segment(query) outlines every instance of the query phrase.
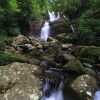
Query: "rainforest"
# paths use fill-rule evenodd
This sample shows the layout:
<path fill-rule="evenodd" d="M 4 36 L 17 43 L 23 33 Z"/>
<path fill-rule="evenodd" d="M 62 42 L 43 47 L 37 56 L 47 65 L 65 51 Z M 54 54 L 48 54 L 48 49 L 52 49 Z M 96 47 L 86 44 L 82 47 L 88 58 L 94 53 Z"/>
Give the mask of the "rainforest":
<path fill-rule="evenodd" d="M 100 100 L 100 0 L 0 0 L 0 100 Z"/>

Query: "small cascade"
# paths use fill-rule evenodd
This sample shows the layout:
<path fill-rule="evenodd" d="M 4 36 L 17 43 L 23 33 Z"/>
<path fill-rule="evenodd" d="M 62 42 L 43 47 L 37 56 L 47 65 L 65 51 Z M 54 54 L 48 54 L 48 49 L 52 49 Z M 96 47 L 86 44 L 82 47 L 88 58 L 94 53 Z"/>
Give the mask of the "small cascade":
<path fill-rule="evenodd" d="M 94 100 L 100 100 L 100 91 L 97 91 L 94 96 Z"/>
<path fill-rule="evenodd" d="M 47 41 L 47 40 L 50 35 L 50 29 L 49 22 L 45 22 L 44 26 L 42 28 L 41 33 L 41 37 L 40 38 L 45 41 Z M 48 12 L 49 16 L 49 19 L 51 22 L 56 21 L 60 19 L 60 15 L 58 11 L 57 16 L 56 16 L 55 12 Z"/>
<path fill-rule="evenodd" d="M 71 24 L 70 28 L 71 27 L 73 34 L 75 32 L 74 28 Z"/>
<path fill-rule="evenodd" d="M 43 98 L 42 96 L 41 100 L 64 100 L 63 93 L 62 92 L 63 82 L 59 83 L 59 82 L 52 79 L 50 79 L 46 78 L 46 80 L 42 93 L 43 91 Z"/>
<path fill-rule="evenodd" d="M 44 26 L 42 28 L 41 33 L 41 37 L 40 38 L 45 41 L 47 41 L 47 40 L 50 35 L 50 29 L 49 22 L 45 22 Z"/>
<path fill-rule="evenodd" d="M 73 33 L 75 32 L 73 25 L 70 26 Z M 69 20 L 69 17 L 66 17 L 64 14 L 63 17 L 64 18 Z"/>
<path fill-rule="evenodd" d="M 48 11 L 49 17 L 49 19 L 51 22 L 56 21 L 60 19 L 60 13 L 58 11 L 57 16 L 56 16 L 55 12 L 52 12 Z"/>

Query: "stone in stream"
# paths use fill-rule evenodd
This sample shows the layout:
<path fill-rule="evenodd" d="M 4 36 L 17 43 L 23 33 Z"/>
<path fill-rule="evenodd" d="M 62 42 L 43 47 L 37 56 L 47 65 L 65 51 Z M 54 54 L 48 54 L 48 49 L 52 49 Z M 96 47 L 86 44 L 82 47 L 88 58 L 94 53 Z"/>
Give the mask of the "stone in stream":
<path fill-rule="evenodd" d="M 81 63 L 77 58 L 75 58 L 70 60 L 62 67 L 69 71 L 71 71 L 79 73 L 84 73 L 84 67 Z"/>
<path fill-rule="evenodd" d="M 39 77 L 42 71 L 40 70 L 38 66 L 28 64 L 24 63 L 21 63 L 15 62 L 13 63 L 5 66 L 1 66 L 0 69 L 0 100 L 38 100 L 42 94 L 40 90 L 42 87 L 42 83 Z"/>
<path fill-rule="evenodd" d="M 77 92 L 81 98 L 81 100 L 87 100 L 85 99 L 89 100 L 93 100 L 93 96 L 94 94 L 97 90 L 98 86 L 97 87 L 97 82 L 95 78 L 89 75 L 83 75 L 78 77 L 71 83 L 70 87 L 71 86 L 73 89 L 73 90 Z"/>
<path fill-rule="evenodd" d="M 63 86 L 64 95 L 68 97 L 66 98 L 69 100 L 94 100 L 93 97 L 95 92 L 97 91 L 98 87 L 96 78 L 92 76 L 85 74 L 84 75 L 78 76 L 73 79 L 69 82 L 67 82 L 69 81 L 65 82 L 64 87 Z"/>

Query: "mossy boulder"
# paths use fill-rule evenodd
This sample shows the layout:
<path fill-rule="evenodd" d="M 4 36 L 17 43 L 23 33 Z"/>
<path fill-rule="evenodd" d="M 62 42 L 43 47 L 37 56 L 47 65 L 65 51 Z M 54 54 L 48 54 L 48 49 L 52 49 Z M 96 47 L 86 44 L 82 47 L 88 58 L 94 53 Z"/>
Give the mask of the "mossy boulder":
<path fill-rule="evenodd" d="M 78 58 L 73 58 L 75 59 L 72 59 L 66 63 L 63 67 L 64 68 L 69 71 L 73 71 L 79 73 L 83 73 L 84 71 L 84 67 L 80 61 L 81 60 L 76 59 Z"/>

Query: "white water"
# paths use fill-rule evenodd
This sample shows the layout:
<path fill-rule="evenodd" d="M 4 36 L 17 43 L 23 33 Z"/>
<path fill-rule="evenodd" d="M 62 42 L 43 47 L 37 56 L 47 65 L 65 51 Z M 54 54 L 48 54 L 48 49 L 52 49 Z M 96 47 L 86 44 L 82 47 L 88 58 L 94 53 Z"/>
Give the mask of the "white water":
<path fill-rule="evenodd" d="M 47 41 L 47 40 L 50 35 L 50 29 L 49 22 L 45 22 L 45 23 L 41 30 L 41 37 L 40 38 L 45 41 Z M 51 22 L 56 21 L 60 19 L 60 15 L 58 11 L 57 16 L 56 16 L 55 12 L 48 12 L 49 16 L 49 19 Z"/>
<path fill-rule="evenodd" d="M 49 17 L 49 19 L 51 22 L 56 21 L 60 19 L 60 15 L 58 11 L 57 16 L 56 16 L 55 12 L 52 12 L 48 11 Z"/>
<path fill-rule="evenodd" d="M 64 100 L 63 97 L 62 91 L 61 90 L 57 90 L 59 91 L 56 91 L 49 96 L 51 97 L 47 97 L 45 96 L 40 100 Z"/>
<path fill-rule="evenodd" d="M 97 91 L 94 96 L 94 100 L 100 100 L 100 91 Z"/>
<path fill-rule="evenodd" d="M 47 41 L 47 40 L 50 35 L 50 29 L 49 22 L 45 22 L 44 26 L 42 27 L 41 34 L 41 39 L 45 41 Z"/>
<path fill-rule="evenodd" d="M 54 89 L 50 95 L 49 97 L 45 96 L 45 93 L 44 93 L 44 96 L 40 99 L 43 100 L 64 100 L 62 91 L 63 83 L 62 81 L 58 88 L 53 87 L 55 88 Z M 48 88 L 50 91 L 49 81 L 47 78 L 46 83 L 44 87 L 44 89 L 45 91 L 43 92 L 47 92 L 46 91 Z M 55 84 L 56 84 L 56 83 L 55 82 Z"/>

